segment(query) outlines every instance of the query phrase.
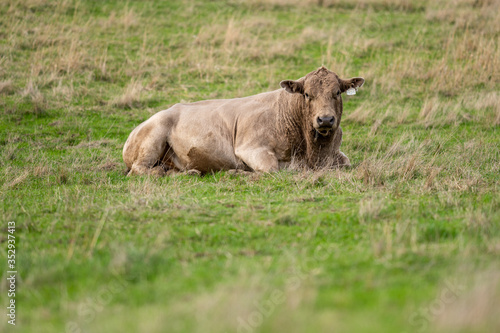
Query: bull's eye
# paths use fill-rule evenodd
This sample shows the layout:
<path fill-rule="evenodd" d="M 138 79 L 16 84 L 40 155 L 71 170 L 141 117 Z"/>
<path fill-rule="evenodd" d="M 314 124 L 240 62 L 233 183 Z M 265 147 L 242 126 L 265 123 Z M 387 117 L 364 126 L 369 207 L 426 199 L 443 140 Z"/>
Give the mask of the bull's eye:
<path fill-rule="evenodd" d="M 307 99 L 309 99 L 309 95 L 310 94 L 306 93 L 304 94 Z"/>
<path fill-rule="evenodd" d="M 341 94 L 340 89 L 339 91 L 337 91 L 336 95 L 338 98 Z"/>

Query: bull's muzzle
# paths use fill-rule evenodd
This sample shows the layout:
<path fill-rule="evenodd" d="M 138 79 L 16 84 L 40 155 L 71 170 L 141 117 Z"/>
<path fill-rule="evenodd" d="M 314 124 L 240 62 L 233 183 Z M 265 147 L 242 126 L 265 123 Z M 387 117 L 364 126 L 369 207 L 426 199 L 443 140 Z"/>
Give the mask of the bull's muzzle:
<path fill-rule="evenodd" d="M 316 130 L 320 135 L 324 136 L 328 136 L 332 130 L 335 123 L 335 119 L 332 115 L 331 117 L 318 117 L 317 120 L 318 128 L 317 126 Z"/>
<path fill-rule="evenodd" d="M 323 127 L 333 127 L 333 126 L 335 122 L 335 118 L 332 116 L 330 117 L 319 117 L 317 118 L 317 122 L 320 128 Z"/>

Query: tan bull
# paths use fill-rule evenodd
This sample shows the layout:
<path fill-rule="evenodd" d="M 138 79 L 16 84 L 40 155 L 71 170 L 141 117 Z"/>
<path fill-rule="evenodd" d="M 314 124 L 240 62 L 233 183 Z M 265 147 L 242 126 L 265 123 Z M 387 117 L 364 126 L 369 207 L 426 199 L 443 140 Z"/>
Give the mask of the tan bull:
<path fill-rule="evenodd" d="M 280 81 L 282 89 L 247 97 L 224 100 L 209 100 L 186 104 L 177 104 L 166 110 L 160 111 L 138 126 L 131 133 L 123 148 L 123 159 L 129 171 L 127 175 L 140 174 L 153 174 L 162 175 L 170 171 L 188 171 L 203 173 L 221 170 L 239 170 L 265 172 L 272 172 L 289 163 L 293 158 L 310 168 L 338 167 L 350 164 L 349 159 L 340 150 L 342 135 L 340 124 L 343 108 L 341 94 L 351 88 L 357 89 L 363 85 L 364 78 L 341 79 L 334 73 L 322 67 L 295 81 L 291 80 Z"/>

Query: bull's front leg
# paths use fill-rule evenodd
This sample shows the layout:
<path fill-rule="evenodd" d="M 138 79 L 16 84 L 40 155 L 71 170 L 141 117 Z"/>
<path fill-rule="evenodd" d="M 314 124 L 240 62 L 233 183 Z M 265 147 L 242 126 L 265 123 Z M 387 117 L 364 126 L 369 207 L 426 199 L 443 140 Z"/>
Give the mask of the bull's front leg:
<path fill-rule="evenodd" d="M 340 126 L 339 126 L 334 135 L 333 142 L 333 167 L 342 167 L 342 166 L 346 167 L 351 166 L 350 160 L 349 159 L 344 153 L 340 151 L 340 147 L 342 142 L 342 130 Z"/>
<path fill-rule="evenodd" d="M 334 166 L 339 167 L 347 167 L 351 166 L 350 160 L 349 159 L 344 153 L 339 150 L 335 155 L 334 158 Z"/>
<path fill-rule="evenodd" d="M 266 148 L 243 147 L 235 149 L 235 155 L 245 163 L 249 167 L 253 170 L 259 172 L 272 172 L 278 170 L 278 160 L 275 155 L 270 149 Z"/>

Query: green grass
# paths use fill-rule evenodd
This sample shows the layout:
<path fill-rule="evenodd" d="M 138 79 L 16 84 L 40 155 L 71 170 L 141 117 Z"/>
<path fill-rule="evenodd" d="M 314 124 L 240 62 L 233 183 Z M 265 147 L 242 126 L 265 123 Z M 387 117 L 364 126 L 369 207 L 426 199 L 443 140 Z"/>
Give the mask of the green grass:
<path fill-rule="evenodd" d="M 500 240 L 499 149 L 500 99 L 499 2 L 494 0 L 424 1 L 415 0 L 311 1 L 256 0 L 200 1 L 86 1 L 0 0 L 0 181 L 1 217 L 2 309 L 7 307 L 7 221 L 16 221 L 17 305 L 16 328 L 10 326 L 4 313 L 0 331 L 41 332 L 494 332 L 500 331 Z M 367 80 L 356 96 L 344 99 L 343 150 L 354 165 L 349 169 L 316 171 L 290 170 L 251 176 L 236 176 L 221 172 L 200 177 L 180 175 L 165 178 L 125 176 L 120 152 L 130 131 L 149 116 L 178 102 L 246 96 L 278 88 L 282 79 L 296 79 L 324 64 L 343 77 L 362 76 Z"/>

